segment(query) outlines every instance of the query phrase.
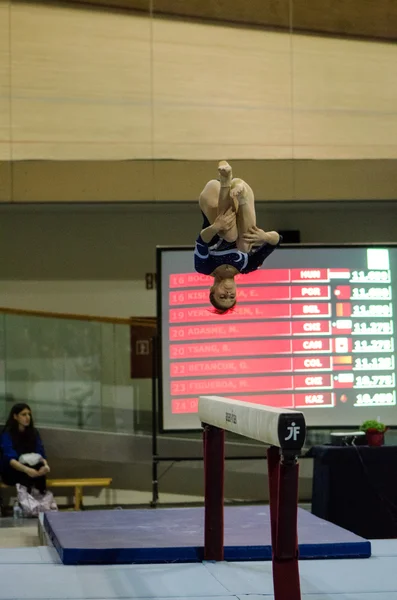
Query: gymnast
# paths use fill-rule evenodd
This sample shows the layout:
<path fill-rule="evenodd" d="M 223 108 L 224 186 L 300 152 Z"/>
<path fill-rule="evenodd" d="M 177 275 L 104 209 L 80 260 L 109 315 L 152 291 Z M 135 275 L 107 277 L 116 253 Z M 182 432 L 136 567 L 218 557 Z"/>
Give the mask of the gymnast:
<path fill-rule="evenodd" d="M 236 305 L 236 289 L 235 276 L 239 274 L 247 274 L 259 268 L 267 257 L 279 246 L 282 240 L 280 235 L 275 231 L 267 232 L 257 227 L 254 194 L 250 186 L 241 179 L 233 178 L 231 166 L 225 161 L 221 161 L 218 166 L 219 178 L 211 180 L 206 184 L 199 198 L 199 204 L 204 220 L 202 229 L 196 241 L 194 254 L 196 271 L 215 278 L 210 290 L 209 300 L 219 314 L 225 313 Z"/>

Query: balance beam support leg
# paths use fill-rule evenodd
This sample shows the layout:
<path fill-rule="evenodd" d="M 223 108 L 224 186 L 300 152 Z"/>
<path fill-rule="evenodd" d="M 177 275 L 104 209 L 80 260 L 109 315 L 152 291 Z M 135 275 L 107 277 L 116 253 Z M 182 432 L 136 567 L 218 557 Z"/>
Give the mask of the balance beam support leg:
<path fill-rule="evenodd" d="M 268 451 L 268 462 L 272 548 L 273 575 L 275 600 L 301 600 L 298 555 L 297 520 L 298 490 L 298 482 L 299 468 L 295 455 L 286 453 L 281 454 L 279 448 L 271 447 Z"/>
<path fill-rule="evenodd" d="M 218 428 L 210 425 L 204 425 L 203 439 L 204 447 L 204 466 L 205 488 L 205 520 L 204 543 L 204 560 L 219 561 L 224 561 L 224 446 L 225 434 L 224 430 Z"/>
<path fill-rule="evenodd" d="M 297 459 L 303 447 L 306 434 L 306 423 L 302 412 L 281 408 L 277 408 L 220 396 L 199 396 L 198 414 L 204 430 L 205 510 L 205 540 L 204 559 L 209 560 L 220 561 L 224 559 L 223 548 L 223 492 L 224 430 L 267 444 L 269 448 L 268 453 L 273 574 L 274 600 L 301 600 L 299 574 L 297 528 L 298 503 L 298 468 Z"/>

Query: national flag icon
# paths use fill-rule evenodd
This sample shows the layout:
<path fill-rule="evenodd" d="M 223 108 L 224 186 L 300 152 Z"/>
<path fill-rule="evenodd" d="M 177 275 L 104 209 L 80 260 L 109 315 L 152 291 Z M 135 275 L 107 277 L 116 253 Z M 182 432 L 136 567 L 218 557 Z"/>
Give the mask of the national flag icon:
<path fill-rule="evenodd" d="M 336 316 L 339 317 L 350 317 L 352 313 L 351 303 L 350 302 L 346 302 L 340 303 L 339 301 L 336 305 Z"/>
<path fill-rule="evenodd" d="M 351 298 L 351 286 L 342 285 L 335 287 L 334 294 L 338 300 L 350 300 Z"/>
<path fill-rule="evenodd" d="M 333 339 L 334 345 L 334 352 L 346 354 L 352 351 L 352 342 L 351 338 L 345 337 L 337 337 Z"/>
<path fill-rule="evenodd" d="M 338 373 L 338 375 L 334 376 L 333 382 L 334 384 L 334 388 L 353 388 L 354 382 L 354 374 L 352 373 Z"/>
<path fill-rule="evenodd" d="M 328 269 L 328 275 L 329 279 L 335 279 L 350 280 L 351 274 L 350 269 L 342 268 L 330 268 L 332 269 Z"/>
<path fill-rule="evenodd" d="M 332 361 L 334 369 L 337 370 L 351 370 L 353 365 L 353 361 L 352 356 L 334 356 L 336 357 L 332 357 Z"/>
<path fill-rule="evenodd" d="M 336 334 L 349 335 L 351 334 L 352 328 L 352 319 L 348 319 L 344 318 L 346 319 L 338 319 L 334 322 L 332 324 L 332 333 Z"/>

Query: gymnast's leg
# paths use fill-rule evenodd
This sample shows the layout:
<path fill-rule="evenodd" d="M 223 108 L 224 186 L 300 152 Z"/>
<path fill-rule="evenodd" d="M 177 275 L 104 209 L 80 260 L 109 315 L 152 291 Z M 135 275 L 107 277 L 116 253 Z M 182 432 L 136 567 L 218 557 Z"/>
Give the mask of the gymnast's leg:
<path fill-rule="evenodd" d="M 243 236 L 252 228 L 256 226 L 255 196 L 252 189 L 246 182 L 241 179 L 232 179 L 230 194 L 233 200 L 238 203 L 237 218 L 237 227 L 238 231 L 237 248 L 242 251 L 248 253 L 252 248 L 252 243 L 245 240 Z"/>
<path fill-rule="evenodd" d="M 238 209 L 237 201 L 233 200 L 230 194 L 231 189 L 233 180 L 232 169 L 230 165 L 225 161 L 220 161 L 218 165 L 219 180 L 220 184 L 218 204 L 218 214 L 221 214 L 225 212 L 231 207 L 236 213 Z"/>
<path fill-rule="evenodd" d="M 209 181 L 205 186 L 199 197 L 199 204 L 201 210 L 207 218 L 210 224 L 213 224 L 217 215 L 226 212 L 231 206 L 236 213 L 238 206 L 237 200 L 233 200 L 230 195 L 230 191 L 232 182 L 232 178 L 231 167 L 223 160 L 218 167 L 220 181 L 214 179 Z M 237 240 L 238 234 L 237 225 L 236 221 L 228 231 L 220 232 L 219 236 L 229 242 L 233 242 Z"/>

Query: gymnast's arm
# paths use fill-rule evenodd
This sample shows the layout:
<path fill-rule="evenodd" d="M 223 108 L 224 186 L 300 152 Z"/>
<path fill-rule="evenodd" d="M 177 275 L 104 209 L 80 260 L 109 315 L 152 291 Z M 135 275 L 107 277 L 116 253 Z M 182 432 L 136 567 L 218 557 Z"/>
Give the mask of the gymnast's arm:
<path fill-rule="evenodd" d="M 262 232 L 265 234 L 262 239 L 264 240 L 260 248 L 256 251 L 249 255 L 248 262 L 246 267 L 241 273 L 249 273 L 257 269 L 262 265 L 266 258 L 272 254 L 275 249 L 279 247 L 282 241 L 282 237 L 276 232 Z"/>
<path fill-rule="evenodd" d="M 276 231 L 266 232 L 263 230 L 256 228 L 258 233 L 258 239 L 253 240 L 254 246 L 261 246 L 265 244 L 268 244 L 272 246 L 276 246 L 279 245 L 281 236 Z M 246 233 L 243 237 L 245 238 Z"/>
<path fill-rule="evenodd" d="M 230 230 L 235 224 L 235 214 L 232 208 L 230 208 L 223 213 L 222 213 L 217 216 L 213 224 L 206 228 L 201 231 L 200 236 L 202 241 L 207 244 L 212 240 L 214 236 L 218 235 L 220 233 L 224 233 Z"/>
<path fill-rule="evenodd" d="M 242 236 L 243 240 L 247 242 L 253 246 L 260 247 L 266 244 L 274 246 L 278 246 L 281 240 L 279 234 L 275 231 L 266 232 L 255 225 L 249 228 Z"/>
<path fill-rule="evenodd" d="M 215 268 L 211 259 L 209 252 L 208 244 L 201 239 L 201 235 L 199 235 L 196 241 L 194 255 L 194 265 L 196 272 L 207 275 L 211 274 Z"/>
<path fill-rule="evenodd" d="M 201 241 L 205 243 L 203 244 L 208 244 L 219 232 L 220 231 L 219 226 L 215 223 L 202 230 L 200 233 L 199 240 L 201 237 Z"/>

